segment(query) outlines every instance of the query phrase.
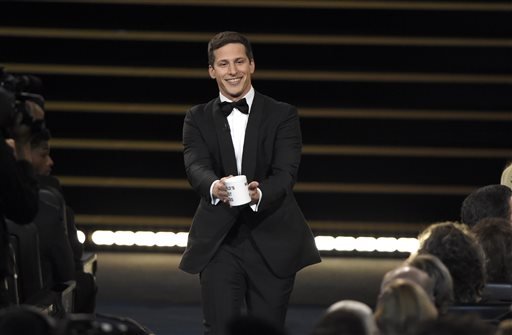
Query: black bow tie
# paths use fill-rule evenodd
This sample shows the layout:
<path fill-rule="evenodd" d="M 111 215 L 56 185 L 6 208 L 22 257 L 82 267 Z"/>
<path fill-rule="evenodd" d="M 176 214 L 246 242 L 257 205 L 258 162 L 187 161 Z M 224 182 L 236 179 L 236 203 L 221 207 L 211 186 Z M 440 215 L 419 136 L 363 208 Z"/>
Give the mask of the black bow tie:
<path fill-rule="evenodd" d="M 231 114 L 231 113 L 233 109 L 234 108 L 238 109 L 241 113 L 248 114 L 249 112 L 249 107 L 247 103 L 245 98 L 234 102 L 229 102 L 225 101 L 220 103 L 220 105 L 221 109 L 226 117 Z"/>

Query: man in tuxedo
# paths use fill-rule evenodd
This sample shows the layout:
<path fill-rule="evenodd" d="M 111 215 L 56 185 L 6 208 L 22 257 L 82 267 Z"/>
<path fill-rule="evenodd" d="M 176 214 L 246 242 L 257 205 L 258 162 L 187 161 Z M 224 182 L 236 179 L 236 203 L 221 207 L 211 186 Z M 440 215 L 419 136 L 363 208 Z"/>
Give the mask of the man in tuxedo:
<path fill-rule="evenodd" d="M 200 273 L 205 334 L 224 334 L 227 321 L 240 313 L 244 306 L 250 314 L 283 326 L 289 299 L 292 291 L 296 272 L 308 265 L 321 262 L 312 233 L 297 203 L 292 191 L 297 176 L 302 146 L 299 120 L 296 108 L 286 103 L 279 102 L 254 90 L 250 81 L 255 68 L 251 45 L 247 38 L 237 32 L 222 32 L 213 37 L 208 46 L 209 73 L 211 78 L 216 80 L 220 92 L 219 96 L 205 104 L 194 106 L 186 114 L 183 131 L 184 159 L 188 180 L 201 199 L 191 226 L 187 247 L 179 267 L 188 273 Z M 230 208 L 224 181 L 234 175 L 245 175 L 249 182 L 250 204 Z"/>

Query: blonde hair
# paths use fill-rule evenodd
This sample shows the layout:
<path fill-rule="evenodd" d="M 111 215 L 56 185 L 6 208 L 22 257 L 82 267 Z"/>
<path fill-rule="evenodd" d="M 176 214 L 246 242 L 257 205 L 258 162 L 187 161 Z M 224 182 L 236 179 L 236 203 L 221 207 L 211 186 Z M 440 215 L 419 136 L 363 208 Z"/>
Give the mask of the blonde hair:
<path fill-rule="evenodd" d="M 428 321 L 435 320 L 438 315 L 438 311 L 425 291 L 418 285 L 410 281 L 402 279 L 396 279 L 386 286 L 379 297 L 375 313 L 375 317 L 377 325 L 380 330 L 382 335 L 405 335 L 416 334 L 422 323 Z"/>

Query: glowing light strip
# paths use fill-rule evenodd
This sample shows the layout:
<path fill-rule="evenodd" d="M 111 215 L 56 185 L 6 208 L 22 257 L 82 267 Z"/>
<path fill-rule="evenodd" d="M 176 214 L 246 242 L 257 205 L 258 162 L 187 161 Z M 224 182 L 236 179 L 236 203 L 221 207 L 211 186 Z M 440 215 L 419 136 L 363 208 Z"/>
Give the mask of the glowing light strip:
<path fill-rule="evenodd" d="M 253 43 L 276 44 L 299 44 L 322 45 L 354 45 L 429 46 L 472 47 L 508 47 L 512 46 L 512 40 L 504 38 L 474 38 L 435 36 L 411 36 L 355 35 L 287 34 L 278 34 L 274 32 L 270 34 L 246 34 Z M 127 30 L 52 28 L 38 27 L 34 26 L 28 27 L 0 26 L 0 36 L 23 38 L 48 38 L 109 40 L 120 41 L 152 41 L 202 43 L 208 43 L 213 33 L 203 32 L 150 31 L 132 30 Z"/>
<path fill-rule="evenodd" d="M 316 236 L 315 240 L 317 247 L 320 251 L 361 252 L 406 252 L 411 253 L 417 251 L 419 243 L 416 238 L 375 237 L 329 236 Z M 124 246 L 159 247 L 178 247 L 182 248 L 186 247 L 188 237 L 188 233 L 184 232 L 173 233 L 175 232 L 124 231 L 96 230 L 91 235 L 91 239 L 93 243 L 99 246 L 113 246 L 111 245 Z M 81 242 L 85 241 L 85 236 L 83 232 L 79 232 L 79 238 Z"/>
<path fill-rule="evenodd" d="M 270 70 L 260 69 L 255 77 L 264 80 L 336 81 L 383 82 L 406 83 L 448 83 L 471 84 L 512 84 L 512 77 L 508 74 L 484 74 L 462 73 L 437 73 L 415 72 L 377 72 L 333 71 L 291 70 Z M 47 64 L 27 63 L 2 63 L 9 72 L 57 75 L 135 77 L 170 78 L 202 79 L 209 80 L 207 69 L 195 68 L 161 67 L 123 66 L 86 65 Z"/>
<path fill-rule="evenodd" d="M 288 8 L 350 9 L 383 9 L 406 10 L 446 10 L 473 11 L 477 10 L 484 11 L 495 11 L 500 10 L 507 11 L 511 10 L 509 4 L 497 2 L 480 3 L 447 1 L 424 1 L 420 2 L 402 1 L 328 1 L 315 0 L 317 1 L 299 0 L 232 0 L 228 1 L 208 0 L 75 0 L 71 1 L 67 0 L 57 0 L 57 2 L 96 3 L 125 4 L 140 5 L 177 6 L 181 5 L 192 6 L 247 7 Z M 47 2 L 55 2 L 55 0 L 51 1 L 45 0 Z"/>
<path fill-rule="evenodd" d="M 379 238 L 371 237 L 360 237 L 340 236 L 336 237 L 332 236 L 316 236 L 315 240 L 317 247 L 320 251 L 345 251 L 368 252 L 407 252 L 411 253 L 416 251 L 419 245 L 418 240 L 413 238 L 377 237 Z"/>
<path fill-rule="evenodd" d="M 358 119 L 363 118 L 373 119 L 438 120 L 473 120 L 496 121 L 512 121 L 512 114 L 510 111 L 476 110 L 452 110 L 430 109 L 398 109 L 372 108 L 304 108 L 300 107 L 299 114 L 302 117 L 313 118 L 354 118 Z M 156 115 L 160 114 L 169 115 L 179 115 L 184 116 L 187 110 L 191 108 L 193 104 L 172 104 L 101 102 L 65 101 L 49 100 L 45 101 L 45 109 L 52 112 L 79 113 L 111 113 Z M 510 45 L 512 48 L 512 40 Z"/>

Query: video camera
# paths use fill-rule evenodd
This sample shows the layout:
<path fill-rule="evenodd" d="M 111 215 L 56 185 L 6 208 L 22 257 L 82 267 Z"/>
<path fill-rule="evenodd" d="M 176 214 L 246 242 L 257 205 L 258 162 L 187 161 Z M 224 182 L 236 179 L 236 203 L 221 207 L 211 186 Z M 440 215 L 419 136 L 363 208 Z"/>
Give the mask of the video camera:
<path fill-rule="evenodd" d="M 39 132 L 44 128 L 44 123 L 42 120 L 38 121 L 34 121 L 32 116 L 31 111 L 26 102 L 30 101 L 38 105 L 44 110 L 44 97 L 40 94 L 42 91 L 42 83 L 39 78 L 31 75 L 14 75 L 5 71 L 3 67 L 0 67 L 0 130 L 6 137 L 10 137 L 10 132 L 13 126 L 22 125 L 30 126 L 32 135 Z"/>

